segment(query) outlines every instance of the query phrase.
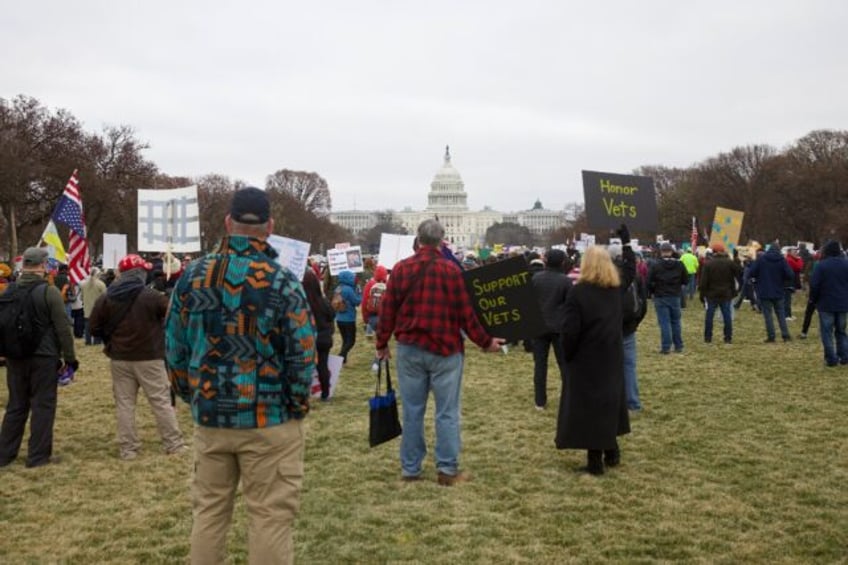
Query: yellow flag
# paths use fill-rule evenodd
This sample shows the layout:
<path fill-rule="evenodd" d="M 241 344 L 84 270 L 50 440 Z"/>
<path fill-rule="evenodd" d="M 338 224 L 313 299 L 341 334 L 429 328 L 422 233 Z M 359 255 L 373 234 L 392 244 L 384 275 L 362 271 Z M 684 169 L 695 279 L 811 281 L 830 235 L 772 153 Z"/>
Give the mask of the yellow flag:
<path fill-rule="evenodd" d="M 45 243 L 50 257 L 51 257 L 62 263 L 67 263 L 66 253 L 63 245 L 55 225 L 51 219 L 47 225 L 42 235 L 40 244 Z"/>

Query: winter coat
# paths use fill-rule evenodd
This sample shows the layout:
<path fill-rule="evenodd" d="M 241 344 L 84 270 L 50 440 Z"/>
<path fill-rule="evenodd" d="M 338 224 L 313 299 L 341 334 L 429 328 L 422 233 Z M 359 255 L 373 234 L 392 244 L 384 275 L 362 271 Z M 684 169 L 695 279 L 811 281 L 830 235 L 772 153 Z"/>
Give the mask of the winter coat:
<path fill-rule="evenodd" d="M 565 303 L 568 293 L 572 286 L 571 279 L 559 268 L 552 269 L 546 268 L 532 275 L 531 282 L 538 301 L 547 333 L 559 333 L 564 323 L 564 315 Z"/>
<path fill-rule="evenodd" d="M 319 348 L 328 348 L 332 347 L 334 330 L 335 312 L 327 299 L 322 297 L 321 307 L 317 309 L 313 309 L 313 315 L 315 319 L 317 336 L 316 343 Z"/>
<path fill-rule="evenodd" d="M 794 274 L 779 249 L 775 246 L 771 246 L 768 251 L 762 254 L 754 263 L 750 272 L 750 277 L 756 280 L 757 295 L 759 299 L 774 300 L 784 298 L 785 288 L 793 286 Z"/>
<path fill-rule="evenodd" d="M 146 274 L 143 269 L 131 269 L 120 276 L 97 301 L 89 319 L 91 334 L 96 337 L 103 337 L 104 330 L 111 324 L 110 320 L 122 309 L 122 305 L 134 300 L 131 306 L 110 336 L 109 343 L 104 346 L 104 352 L 110 359 L 126 361 L 146 361 L 165 358 L 165 345 L 164 324 L 168 306 L 168 298 L 161 293 L 146 286 Z"/>
<path fill-rule="evenodd" d="M 361 311 L 363 320 L 367 321 L 369 317 L 377 315 L 377 312 L 370 312 L 368 309 L 371 288 L 378 282 L 386 283 L 388 279 L 388 272 L 385 266 L 379 264 L 374 271 L 374 275 L 366 284 L 363 290 L 362 294 Z"/>
<path fill-rule="evenodd" d="M 337 322 L 356 322 L 356 308 L 360 305 L 362 300 L 361 295 L 355 287 L 355 276 L 353 272 L 349 271 L 342 271 L 338 276 L 339 283 L 337 287 L 341 292 L 346 304 L 346 309 L 337 313 L 336 318 Z"/>
<path fill-rule="evenodd" d="M 712 259 L 707 262 L 702 269 L 699 284 L 699 291 L 702 297 L 711 302 L 726 302 L 732 300 L 736 294 L 736 284 L 742 270 L 740 266 L 724 253 L 715 253 Z"/>
<path fill-rule="evenodd" d="M 829 242 L 823 250 L 823 259 L 819 261 L 812 274 L 810 284 L 810 301 L 816 304 L 817 310 L 821 312 L 848 312 L 848 259 L 841 254 L 838 244 L 832 246 Z"/>
<path fill-rule="evenodd" d="M 801 274 L 804 268 L 804 262 L 800 256 L 796 256 L 788 253 L 785 257 L 794 275 L 793 284 L 794 289 L 799 290 L 802 288 L 801 281 Z"/>
<path fill-rule="evenodd" d="M 617 288 L 602 288 L 586 283 L 577 283 L 569 292 L 566 302 L 562 339 L 566 364 L 564 384 L 561 395 L 555 443 L 557 448 L 594 449 L 611 449 L 616 447 L 616 436 L 629 433 L 630 427 L 625 397 L 623 361 L 621 290 Z"/>
<path fill-rule="evenodd" d="M 643 280 L 638 276 L 637 271 L 635 254 L 629 244 L 622 247 L 622 254 L 616 261 L 621 283 L 620 289 L 623 309 L 622 316 L 622 332 L 624 336 L 629 336 L 635 332 L 647 312 L 647 291 Z M 639 302 L 636 306 L 628 295 L 631 283 L 635 284 Z M 638 311 L 624 311 L 624 305 L 639 307 Z"/>
<path fill-rule="evenodd" d="M 106 285 L 97 276 L 92 275 L 80 285 L 83 304 L 84 318 L 89 318 L 96 302 L 107 290 Z"/>
<path fill-rule="evenodd" d="M 682 292 L 682 287 L 688 283 L 689 275 L 683 263 L 676 259 L 672 258 L 662 258 L 650 267 L 648 277 L 648 288 L 651 295 L 657 297 L 664 297 L 681 296 Z"/>
<path fill-rule="evenodd" d="M 58 288 L 48 283 L 41 288 L 32 290 L 32 297 L 36 315 L 40 327 L 47 328 L 39 344 L 33 353 L 33 357 L 50 357 L 61 358 L 67 361 L 76 360 L 72 329 L 65 310 L 64 301 Z M 34 285 L 44 282 L 44 278 L 36 273 L 24 272 L 18 278 L 15 284 L 23 288 L 30 288 Z"/>

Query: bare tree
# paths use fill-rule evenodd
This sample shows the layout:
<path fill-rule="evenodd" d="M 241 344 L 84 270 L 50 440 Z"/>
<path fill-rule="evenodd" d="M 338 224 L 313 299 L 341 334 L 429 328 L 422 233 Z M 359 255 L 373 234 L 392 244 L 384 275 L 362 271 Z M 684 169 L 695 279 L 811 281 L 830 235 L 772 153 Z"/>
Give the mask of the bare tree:
<path fill-rule="evenodd" d="M 51 112 L 33 97 L 19 96 L 13 100 L 0 99 L 0 213 L 4 218 L 8 234 L 8 251 L 11 257 L 18 254 L 19 236 L 36 240 L 57 197 L 73 170 L 83 137 L 80 124 L 72 115 L 63 110 Z"/>
<path fill-rule="evenodd" d="M 331 211 L 331 196 L 326 180 L 316 173 L 310 172 L 281 169 L 268 176 L 266 180 L 266 189 L 270 192 L 282 192 L 290 195 L 302 205 L 304 209 L 317 216 L 326 216 Z"/>

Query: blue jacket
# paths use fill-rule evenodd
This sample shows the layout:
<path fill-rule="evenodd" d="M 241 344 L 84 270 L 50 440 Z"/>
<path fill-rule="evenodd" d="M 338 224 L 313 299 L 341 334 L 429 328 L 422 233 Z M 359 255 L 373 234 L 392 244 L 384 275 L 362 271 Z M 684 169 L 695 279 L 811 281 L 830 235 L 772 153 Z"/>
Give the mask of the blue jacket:
<path fill-rule="evenodd" d="M 357 307 L 361 304 L 361 295 L 355 287 L 355 276 L 353 272 L 349 271 L 342 271 L 338 276 L 339 284 L 337 288 L 340 288 L 343 299 L 344 298 L 347 308 L 343 311 L 336 313 L 336 322 L 356 322 Z"/>
<path fill-rule="evenodd" d="M 823 251 L 824 258 L 818 264 L 812 274 L 810 285 L 810 301 L 816 304 L 817 310 L 821 312 L 848 312 L 848 259 L 841 255 L 837 245 L 836 254 L 828 253 L 829 249 L 825 247 Z"/>
<path fill-rule="evenodd" d="M 771 246 L 768 250 L 754 262 L 750 272 L 750 277 L 756 280 L 757 295 L 759 299 L 776 300 L 784 297 L 785 288 L 794 285 L 794 274 L 779 249 L 775 246 Z"/>

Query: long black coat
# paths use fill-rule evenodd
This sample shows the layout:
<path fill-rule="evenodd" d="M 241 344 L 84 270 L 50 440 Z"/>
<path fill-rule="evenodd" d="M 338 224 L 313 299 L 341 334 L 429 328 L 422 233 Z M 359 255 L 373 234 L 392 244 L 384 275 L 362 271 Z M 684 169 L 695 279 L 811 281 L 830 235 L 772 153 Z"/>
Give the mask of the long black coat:
<path fill-rule="evenodd" d="M 556 448 L 595 449 L 612 449 L 616 447 L 616 436 L 629 433 L 630 427 L 625 397 L 623 362 L 621 292 L 619 288 L 602 288 L 585 283 L 577 283 L 570 291 L 566 300 L 563 332 L 562 336 L 566 361 L 565 380 L 560 401 L 556 439 Z"/>

